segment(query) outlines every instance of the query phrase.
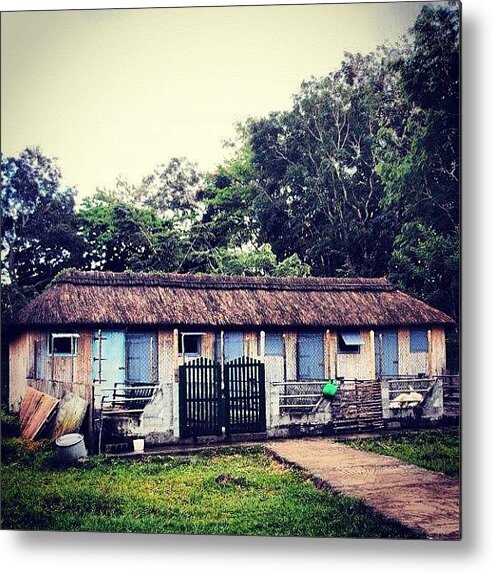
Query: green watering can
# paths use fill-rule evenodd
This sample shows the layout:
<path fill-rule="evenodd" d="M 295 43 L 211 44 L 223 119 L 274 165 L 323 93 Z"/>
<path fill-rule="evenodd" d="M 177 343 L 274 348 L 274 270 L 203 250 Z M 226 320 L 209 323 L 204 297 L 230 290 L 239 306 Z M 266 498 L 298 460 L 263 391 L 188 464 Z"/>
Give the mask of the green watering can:
<path fill-rule="evenodd" d="M 334 397 L 336 394 L 338 389 L 338 385 L 332 380 L 329 381 L 329 382 L 324 385 L 322 389 L 322 393 L 324 397 Z"/>

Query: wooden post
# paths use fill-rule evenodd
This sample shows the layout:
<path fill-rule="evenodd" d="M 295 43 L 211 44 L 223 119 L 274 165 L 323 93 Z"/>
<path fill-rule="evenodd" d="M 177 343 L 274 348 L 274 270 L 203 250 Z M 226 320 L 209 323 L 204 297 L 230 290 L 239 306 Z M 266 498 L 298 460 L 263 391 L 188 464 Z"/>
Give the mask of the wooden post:
<path fill-rule="evenodd" d="M 262 362 L 265 362 L 265 331 L 261 329 L 260 334 L 260 341 L 259 356 Z"/>
<path fill-rule="evenodd" d="M 220 335 L 220 353 L 221 375 L 221 388 L 224 389 L 224 376 L 225 354 L 225 339 L 224 332 L 225 331 L 221 330 Z"/>
<path fill-rule="evenodd" d="M 173 367 L 175 382 L 179 382 L 178 373 L 178 350 L 179 346 L 178 341 L 178 330 L 176 327 L 173 331 L 173 354 L 172 358 Z"/>
<path fill-rule="evenodd" d="M 376 368 L 375 347 L 375 333 L 373 329 L 371 329 L 370 332 L 370 347 L 371 357 L 370 355 L 372 373 L 371 373 L 370 377 L 372 377 L 376 379 Z"/>
<path fill-rule="evenodd" d="M 287 380 L 287 361 L 286 340 L 286 335 L 284 332 L 282 336 L 283 342 L 283 374 L 284 382 L 288 381 Z M 285 387 L 284 385 L 284 389 L 285 391 Z"/>
<path fill-rule="evenodd" d="M 378 336 L 379 342 L 379 350 L 378 354 L 379 362 L 379 376 L 381 380 L 383 377 L 382 371 L 383 367 L 383 334 L 379 332 Z"/>
<path fill-rule="evenodd" d="M 336 343 L 334 349 L 334 378 L 337 379 L 338 375 L 338 348 L 337 333 L 336 335 Z"/>
<path fill-rule="evenodd" d="M 433 375 L 433 358 L 432 337 L 432 333 L 431 329 L 428 329 L 427 333 L 428 343 L 428 375 L 430 379 Z"/>
<path fill-rule="evenodd" d="M 331 370 L 332 372 L 331 363 L 331 352 L 330 335 L 330 331 L 328 328 L 325 333 L 325 354 L 326 364 L 325 368 L 328 379 L 331 379 Z"/>
<path fill-rule="evenodd" d="M 51 349 L 50 353 L 51 361 L 51 371 L 50 380 L 53 384 L 54 378 L 54 339 L 52 333 L 50 343 Z"/>
<path fill-rule="evenodd" d="M 72 335 L 70 339 L 71 355 L 71 391 L 73 391 L 74 377 L 74 338 Z"/>

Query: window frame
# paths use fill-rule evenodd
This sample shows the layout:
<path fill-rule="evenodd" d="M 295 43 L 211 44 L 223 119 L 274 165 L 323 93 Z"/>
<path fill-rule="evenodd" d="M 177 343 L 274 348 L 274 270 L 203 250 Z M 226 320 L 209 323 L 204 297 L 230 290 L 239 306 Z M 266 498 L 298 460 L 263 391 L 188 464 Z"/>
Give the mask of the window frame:
<path fill-rule="evenodd" d="M 203 342 L 202 338 L 205 334 L 202 332 L 179 332 L 178 337 L 178 355 L 185 357 L 200 357 L 202 354 L 202 350 Z M 185 337 L 197 337 L 197 352 L 185 352 Z M 180 353 L 180 345 L 182 350 Z"/>
<path fill-rule="evenodd" d="M 78 357 L 78 340 L 81 335 L 74 333 L 50 332 L 47 339 L 48 347 L 48 353 L 47 351 L 49 357 Z M 62 352 L 54 351 L 54 345 L 53 340 L 58 339 L 62 339 L 64 338 L 69 338 L 71 341 L 71 352 Z"/>
<path fill-rule="evenodd" d="M 145 342 L 144 351 L 149 353 L 144 356 L 149 359 L 148 376 L 150 385 L 154 385 L 158 383 L 159 375 L 158 360 L 159 362 L 158 339 L 158 332 L 153 330 L 130 330 L 124 332 L 124 354 L 125 364 L 124 368 L 125 374 L 125 385 L 130 387 L 148 382 L 144 379 L 138 379 L 145 376 L 136 376 L 137 380 L 133 378 L 135 365 L 130 363 L 132 359 L 141 359 L 142 355 L 136 356 L 130 354 L 134 351 L 132 347 L 136 342 L 137 348 L 139 343 L 137 340 L 140 337 L 145 337 Z M 142 353 L 142 348 L 140 348 L 138 353 Z"/>
<path fill-rule="evenodd" d="M 362 337 L 361 330 L 356 329 L 352 330 L 343 330 L 337 332 L 337 353 L 343 355 L 357 355 L 361 353 L 361 346 L 364 345 L 363 339 L 361 344 L 346 344 L 343 338 L 342 333 L 348 333 L 357 334 L 361 339 Z"/>
<path fill-rule="evenodd" d="M 320 330 L 313 331 L 309 330 L 299 331 L 298 330 L 296 338 L 296 365 L 297 377 L 299 381 L 321 380 L 325 379 L 326 357 L 326 344 L 324 332 Z M 315 340 L 315 348 L 317 340 L 321 342 L 321 354 L 316 358 L 322 360 L 315 363 L 315 369 L 320 368 L 322 373 L 318 376 L 308 375 L 304 368 L 306 364 L 304 361 L 308 352 L 304 349 L 301 348 L 306 342 L 311 349 L 314 347 L 309 340 Z"/>
<path fill-rule="evenodd" d="M 409 349 L 410 353 L 414 354 L 419 353 L 428 353 L 429 349 L 428 328 L 424 327 L 409 327 Z M 416 340 L 416 337 L 413 341 L 413 333 L 415 337 L 418 333 L 420 334 L 424 334 L 425 345 L 426 347 L 425 349 L 418 349 L 422 347 L 418 345 L 422 342 L 423 338 Z M 420 347 L 416 350 L 416 346 Z"/>

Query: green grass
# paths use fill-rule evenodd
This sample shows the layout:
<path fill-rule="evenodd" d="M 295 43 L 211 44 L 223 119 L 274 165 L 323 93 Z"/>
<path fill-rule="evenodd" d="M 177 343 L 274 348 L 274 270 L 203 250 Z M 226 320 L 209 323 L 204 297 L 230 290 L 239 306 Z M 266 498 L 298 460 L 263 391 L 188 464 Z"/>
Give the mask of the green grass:
<path fill-rule="evenodd" d="M 61 470 L 54 467 L 49 445 L 33 453 L 22 453 L 17 441 L 14 447 L 7 444 L 8 454 L 2 473 L 2 525 L 8 529 L 204 534 L 292 536 L 406 538 L 418 538 L 418 534 L 372 512 L 360 501 L 317 489 L 303 473 L 283 466 L 266 456 L 260 448 L 231 449 L 183 458 L 150 456 L 140 460 L 94 458 L 84 465 Z"/>
<path fill-rule="evenodd" d="M 442 429 L 429 430 L 412 433 L 403 433 L 379 438 L 361 439 L 346 441 L 347 445 L 363 450 L 394 457 L 427 469 L 443 473 L 458 480 L 460 472 L 460 451 L 459 432 L 458 428 L 446 428 Z"/>

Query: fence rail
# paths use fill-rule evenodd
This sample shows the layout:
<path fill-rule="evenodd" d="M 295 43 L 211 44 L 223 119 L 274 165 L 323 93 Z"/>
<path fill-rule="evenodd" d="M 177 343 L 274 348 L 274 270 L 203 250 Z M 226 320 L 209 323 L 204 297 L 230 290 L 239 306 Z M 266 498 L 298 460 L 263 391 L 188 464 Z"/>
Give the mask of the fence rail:
<path fill-rule="evenodd" d="M 316 411 L 322 400 L 322 389 L 328 380 L 324 379 L 308 379 L 304 380 L 289 380 L 282 382 L 274 382 L 273 386 L 282 387 L 283 391 L 279 396 L 279 408 L 282 414 L 301 414 L 311 413 Z"/>
<path fill-rule="evenodd" d="M 405 377 L 407 378 L 392 379 L 386 380 L 389 388 L 389 401 L 395 399 L 398 395 L 412 391 L 420 394 L 424 396 L 435 382 L 437 378 Z"/>
<path fill-rule="evenodd" d="M 450 396 L 454 397 L 458 397 L 460 393 L 460 375 L 442 375 L 437 377 L 442 380 L 443 390 L 444 396 L 445 398 Z"/>

